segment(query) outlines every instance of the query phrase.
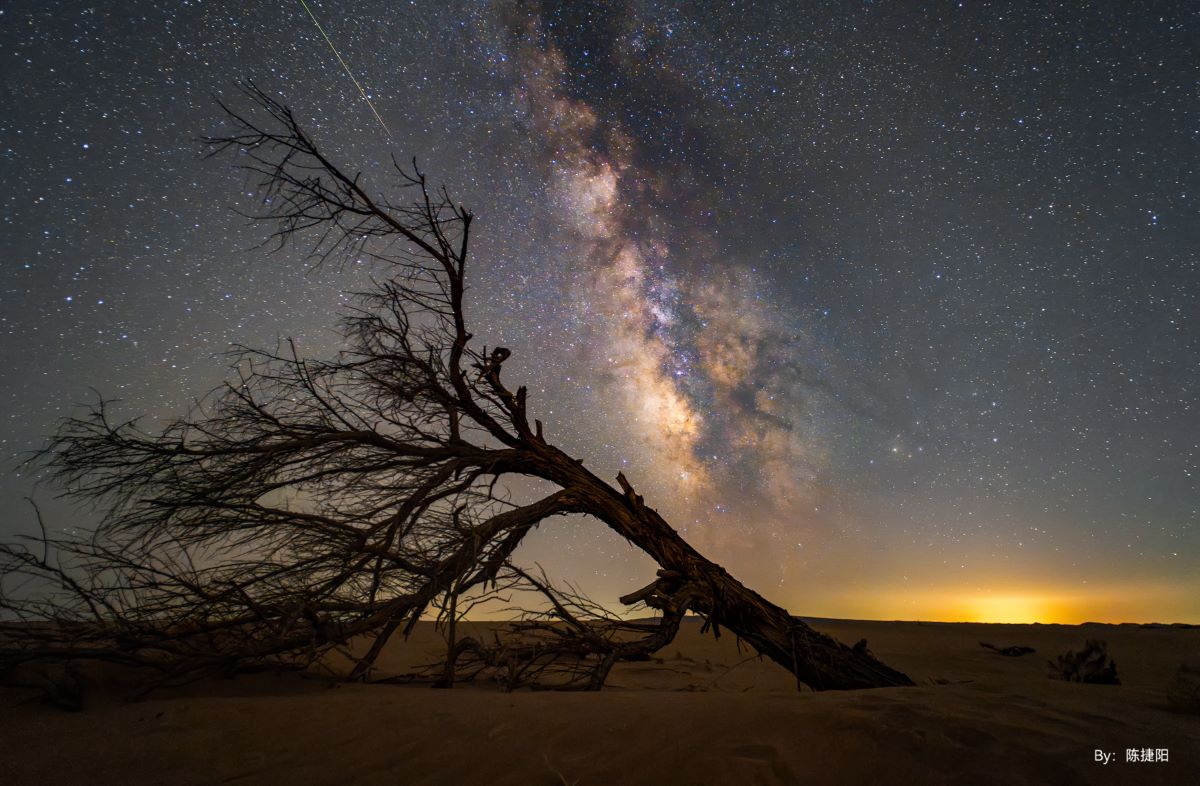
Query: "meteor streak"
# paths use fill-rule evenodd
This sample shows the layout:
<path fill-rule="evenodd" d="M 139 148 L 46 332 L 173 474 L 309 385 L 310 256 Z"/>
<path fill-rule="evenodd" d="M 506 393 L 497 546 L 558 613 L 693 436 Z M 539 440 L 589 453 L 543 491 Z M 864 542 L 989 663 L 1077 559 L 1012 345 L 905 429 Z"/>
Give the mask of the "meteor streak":
<path fill-rule="evenodd" d="M 347 63 L 343 58 L 305 0 L 298 0 L 302 6 L 355 86 L 363 99 L 367 104 L 376 118 L 390 138 L 391 133 L 361 84 L 355 77 Z"/>

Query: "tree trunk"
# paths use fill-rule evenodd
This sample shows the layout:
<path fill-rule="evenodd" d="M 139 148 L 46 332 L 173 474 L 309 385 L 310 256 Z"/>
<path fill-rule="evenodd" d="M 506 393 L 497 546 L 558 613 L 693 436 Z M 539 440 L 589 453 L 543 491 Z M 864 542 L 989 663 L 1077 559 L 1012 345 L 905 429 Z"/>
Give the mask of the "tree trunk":
<path fill-rule="evenodd" d="M 584 499 L 582 507 L 648 554 L 663 568 L 656 584 L 626 598 L 646 601 L 652 592 L 661 598 L 675 598 L 706 618 L 705 628 L 711 625 L 716 636 L 723 625 L 763 654 L 793 673 L 798 681 L 817 691 L 915 685 L 909 677 L 877 660 L 863 648 L 851 648 L 814 629 L 737 581 L 721 566 L 707 559 L 686 542 L 655 510 L 646 506 L 622 474 L 617 476 L 625 494 L 621 494 L 564 453 L 547 445 L 542 456 L 547 465 L 545 476 Z"/>

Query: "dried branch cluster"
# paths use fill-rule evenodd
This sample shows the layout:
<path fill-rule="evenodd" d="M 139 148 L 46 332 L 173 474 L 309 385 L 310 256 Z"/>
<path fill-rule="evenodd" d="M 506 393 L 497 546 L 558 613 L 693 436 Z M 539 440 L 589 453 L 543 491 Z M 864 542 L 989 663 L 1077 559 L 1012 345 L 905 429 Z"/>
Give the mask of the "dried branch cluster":
<path fill-rule="evenodd" d="M 537 592 L 545 602 L 545 610 L 517 609 L 518 618 L 502 634 L 493 631 L 490 640 L 481 636 L 455 638 L 457 618 L 450 618 L 448 655 L 442 663 L 428 665 L 422 674 L 399 677 L 405 681 L 415 676 L 436 677 L 436 686 L 449 687 L 458 682 L 489 680 L 510 691 L 520 687 L 563 690 L 599 690 L 604 684 L 613 666 L 620 661 L 645 661 L 674 638 L 684 617 L 683 610 L 671 610 L 656 619 L 624 620 L 573 588 L 554 587 L 543 573 L 536 576 L 511 564 L 504 570 L 508 580 L 496 583 L 496 593 L 514 589 Z"/>
<path fill-rule="evenodd" d="M 1051 678 L 1068 681 L 1098 684 L 1120 684 L 1115 663 L 1109 656 L 1106 641 L 1087 639 L 1082 650 L 1070 650 L 1048 662 Z"/>
<path fill-rule="evenodd" d="M 461 641 L 453 643 L 445 680 L 461 659 L 464 671 L 522 660 L 525 672 L 576 655 L 602 663 L 641 655 L 669 640 L 686 609 L 701 613 L 716 634 L 722 624 L 815 689 L 912 684 L 904 675 L 813 630 L 751 591 L 693 549 L 619 475 L 617 491 L 545 439 L 541 422 L 528 418 L 526 388 L 510 389 L 500 376 L 509 350 L 474 347 L 463 304 L 472 215 L 442 190 L 431 189 L 418 168 L 395 165 L 398 189 L 410 198 L 401 204 L 377 197 L 324 156 L 287 107 L 251 84 L 244 93 L 261 112 L 253 117 L 225 107 L 231 130 L 205 140 L 215 153 L 229 150 L 260 183 L 262 211 L 252 217 L 273 223 L 278 244 L 315 232 L 314 261 L 370 258 L 383 273 L 342 318 L 348 347 L 333 361 L 304 360 L 290 343 L 272 352 L 241 349 L 235 354 L 236 377 L 185 417 L 154 433 L 114 419 L 103 401 L 84 416 L 69 418 L 35 462 L 72 495 L 101 505 L 106 514 L 91 538 L 45 538 L 33 547 L 0 547 L 4 591 L 0 605 L 13 620 L 0 625 L 0 668 L 36 662 L 100 659 L 158 669 L 168 681 L 252 668 L 306 668 L 331 650 L 355 644 L 353 678 L 367 678 L 383 646 L 398 630 L 406 635 L 429 610 L 455 619 L 458 599 L 501 581 L 529 581 L 546 597 L 556 621 L 526 619 L 517 634 L 549 636 L 560 644 L 556 657 Z M 598 619 L 593 606 L 509 566 L 510 557 L 527 534 L 547 518 L 589 513 L 647 552 L 663 567 L 655 584 L 625 599 L 662 610 L 662 626 L 649 633 Z M 517 505 L 504 492 L 510 475 L 538 479 L 555 490 L 534 501 Z M 602 684 L 608 667 L 588 672 L 586 685 Z M 621 642 L 631 632 L 646 634 L 642 643 Z"/>

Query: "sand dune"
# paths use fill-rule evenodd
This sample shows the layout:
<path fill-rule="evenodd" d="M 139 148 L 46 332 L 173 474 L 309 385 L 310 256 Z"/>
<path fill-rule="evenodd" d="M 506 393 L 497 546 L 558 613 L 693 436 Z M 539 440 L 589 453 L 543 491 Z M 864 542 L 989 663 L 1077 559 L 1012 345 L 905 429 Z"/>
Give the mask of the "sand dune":
<path fill-rule="evenodd" d="M 484 684 L 441 691 L 422 686 L 333 686 L 292 676 L 261 676 L 201 684 L 133 704 L 105 694 L 89 696 L 86 711 L 71 714 L 29 700 L 29 692 L 9 690 L 0 696 L 0 782 L 8 784 L 681 784 L 901 783 L 944 784 L 1200 783 L 1200 717 L 1171 711 L 1166 692 L 1180 661 L 1200 655 L 1200 630 L 1097 625 L 1057 626 L 895 623 L 820 620 L 813 625 L 849 643 L 865 636 L 877 656 L 912 675 L 920 687 L 840 693 L 798 693 L 789 673 L 738 650 L 732 636 L 714 642 L 690 622 L 656 662 L 619 665 L 603 693 L 504 693 Z M 1123 682 L 1119 687 L 1067 683 L 1047 678 L 1046 659 L 1082 644 L 1087 637 L 1106 639 Z M 391 648 L 381 666 L 401 672 L 437 650 L 438 635 L 426 624 L 406 644 Z M 1038 653 L 1011 659 L 979 647 L 978 641 L 1034 646 Z M 1127 748 L 1167 749 L 1166 763 L 1125 763 Z M 1095 762 L 1096 749 L 1115 755 L 1108 765 Z"/>

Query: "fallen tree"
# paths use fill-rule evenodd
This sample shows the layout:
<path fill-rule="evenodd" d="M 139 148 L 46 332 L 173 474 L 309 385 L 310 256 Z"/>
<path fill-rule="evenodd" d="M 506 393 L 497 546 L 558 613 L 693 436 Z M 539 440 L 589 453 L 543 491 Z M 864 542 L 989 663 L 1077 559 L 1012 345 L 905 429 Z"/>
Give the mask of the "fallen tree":
<path fill-rule="evenodd" d="M 619 659 L 667 643 L 684 612 L 698 613 L 715 636 L 725 628 L 815 690 L 912 685 L 906 676 L 875 659 L 865 647 L 852 648 L 820 633 L 742 584 L 689 545 L 620 473 L 613 487 L 549 441 L 541 421 L 530 416 L 526 387 L 511 388 L 501 377 L 509 349 L 477 347 L 463 307 L 472 215 L 413 167 L 394 166 L 404 202 L 378 197 L 324 154 L 286 106 L 251 84 L 244 87 L 255 114 L 226 107 L 229 131 L 204 139 L 214 153 L 233 152 L 260 184 L 262 212 L 253 217 L 272 223 L 280 246 L 302 234 L 314 235 L 313 264 L 348 258 L 373 260 L 384 273 L 369 291 L 359 293 L 341 321 L 348 348 L 335 360 L 305 360 L 290 343 L 276 351 L 239 350 L 233 359 L 236 376 L 188 415 L 153 433 L 113 419 L 104 400 L 85 416 L 69 418 L 34 462 L 73 496 L 101 504 L 105 515 L 90 538 L 43 538 L 31 548 L 13 544 L 0 549 L 0 571 L 40 583 L 37 594 L 5 592 L 0 606 L 18 620 L 0 625 L 0 667 L 94 659 L 157 669 L 167 682 L 257 668 L 306 668 L 334 648 L 354 657 L 353 679 L 367 679 L 383 646 L 433 609 L 454 619 L 454 602 L 496 582 L 522 540 L 543 521 L 561 515 L 591 515 L 648 554 L 662 567 L 653 583 L 621 599 L 661 611 L 664 624 L 643 644 L 625 649 L 578 627 L 573 645 Z M 554 489 L 537 500 L 517 504 L 507 497 L 505 480 L 521 475 Z M 446 663 L 449 683 L 458 657 L 492 658 L 482 646 L 459 643 Z M 370 644 L 352 652 L 347 645 L 366 639 Z"/>

